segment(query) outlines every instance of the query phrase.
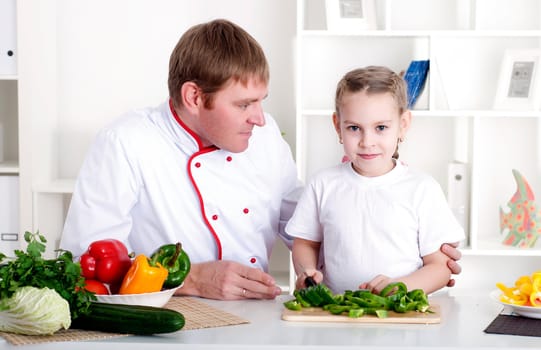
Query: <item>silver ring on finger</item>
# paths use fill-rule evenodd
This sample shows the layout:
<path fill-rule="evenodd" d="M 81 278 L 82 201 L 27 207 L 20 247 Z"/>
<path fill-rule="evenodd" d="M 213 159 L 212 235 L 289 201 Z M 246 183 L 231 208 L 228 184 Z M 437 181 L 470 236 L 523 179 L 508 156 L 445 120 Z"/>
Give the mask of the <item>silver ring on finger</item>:
<path fill-rule="evenodd" d="M 246 296 L 246 290 L 247 289 L 243 288 L 242 293 L 245 298 Z"/>

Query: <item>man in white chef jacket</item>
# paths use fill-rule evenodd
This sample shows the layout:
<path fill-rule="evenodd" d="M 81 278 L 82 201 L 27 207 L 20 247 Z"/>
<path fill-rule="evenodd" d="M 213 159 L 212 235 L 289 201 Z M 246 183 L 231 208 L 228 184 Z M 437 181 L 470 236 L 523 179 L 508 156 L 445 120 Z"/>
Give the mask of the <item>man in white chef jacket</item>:
<path fill-rule="evenodd" d="M 181 242 L 192 263 L 191 271 L 177 294 L 190 295 L 226 300 L 248 298 L 273 299 L 282 292 L 272 276 L 267 273 L 270 253 L 276 238 L 280 235 L 287 242 L 281 227 L 292 213 L 300 187 L 292 154 L 274 119 L 263 112 L 262 103 L 268 93 L 269 69 L 264 53 L 254 38 L 233 23 L 223 20 L 217 20 L 191 27 L 181 38 L 171 55 L 168 82 L 170 98 L 158 107 L 131 111 L 100 131 L 89 151 L 80 171 L 67 216 L 60 246 L 78 256 L 94 241 L 113 237 L 124 242 L 130 251 L 149 255 L 160 245 Z M 453 261 L 460 258 L 460 251 L 447 246 L 453 271 L 459 274 L 460 266 Z"/>

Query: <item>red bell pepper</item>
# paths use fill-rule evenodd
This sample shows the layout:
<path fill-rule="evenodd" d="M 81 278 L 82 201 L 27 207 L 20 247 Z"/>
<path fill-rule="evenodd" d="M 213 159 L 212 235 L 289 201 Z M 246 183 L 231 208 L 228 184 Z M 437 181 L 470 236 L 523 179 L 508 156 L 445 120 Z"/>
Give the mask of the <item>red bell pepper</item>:
<path fill-rule="evenodd" d="M 105 239 L 96 241 L 90 244 L 87 251 L 80 257 L 80 262 L 83 276 L 87 279 L 100 281 L 112 285 L 119 285 L 122 281 L 126 273 L 131 266 L 132 262 L 126 246 L 121 241 L 114 239 Z"/>

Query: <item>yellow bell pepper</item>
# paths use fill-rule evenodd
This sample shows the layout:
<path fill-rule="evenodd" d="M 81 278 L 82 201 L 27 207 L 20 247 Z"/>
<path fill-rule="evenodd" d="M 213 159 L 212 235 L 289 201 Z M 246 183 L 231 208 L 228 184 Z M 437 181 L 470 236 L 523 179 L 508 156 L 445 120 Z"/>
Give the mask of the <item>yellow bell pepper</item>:
<path fill-rule="evenodd" d="M 537 307 L 541 307 L 541 273 L 539 272 L 535 272 L 532 276 L 533 281 L 532 286 L 532 290 L 529 299 L 532 306 Z"/>
<path fill-rule="evenodd" d="M 524 295 L 529 296 L 532 292 L 532 279 L 528 276 L 520 276 L 515 282 L 515 287 L 519 290 L 521 294 L 526 294 Z"/>
<path fill-rule="evenodd" d="M 541 307 L 541 292 L 535 292 L 530 294 L 529 299 L 531 306 L 537 307 Z"/>
<path fill-rule="evenodd" d="M 502 302 L 515 305 L 531 306 L 536 307 L 541 307 L 541 269 L 540 271 L 536 271 L 530 276 L 520 276 L 515 282 L 514 287 L 508 287 L 501 283 L 496 283 L 496 286 L 503 292 L 499 298 Z"/>
<path fill-rule="evenodd" d="M 534 277 L 532 284 L 532 292 L 541 292 L 541 275 Z"/>
<path fill-rule="evenodd" d="M 525 305 L 528 301 L 527 295 L 520 293 L 520 291 L 517 287 L 510 288 L 501 283 L 497 283 L 496 286 L 504 293 L 500 296 L 500 300 L 505 303 L 516 305 Z"/>
<path fill-rule="evenodd" d="M 148 257 L 142 254 L 141 254 L 136 257 L 124 278 L 119 291 L 119 294 L 135 294 L 155 292 L 160 291 L 168 275 L 168 270 L 159 263 L 156 263 L 156 266 L 151 266 Z"/>

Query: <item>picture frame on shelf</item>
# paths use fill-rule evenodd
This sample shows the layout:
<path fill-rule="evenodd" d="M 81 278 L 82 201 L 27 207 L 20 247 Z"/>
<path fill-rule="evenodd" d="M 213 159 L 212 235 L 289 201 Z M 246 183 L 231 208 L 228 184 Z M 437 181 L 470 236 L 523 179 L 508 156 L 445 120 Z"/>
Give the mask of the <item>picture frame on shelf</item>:
<path fill-rule="evenodd" d="M 326 11 L 327 31 L 353 33 L 366 30 L 373 30 L 377 29 L 375 0 L 325 0 Z"/>
<path fill-rule="evenodd" d="M 524 50 L 506 50 L 501 64 L 500 72 L 493 109 L 506 110 L 514 109 L 519 110 L 535 110 L 539 109 L 541 100 L 541 49 L 526 49 Z"/>

